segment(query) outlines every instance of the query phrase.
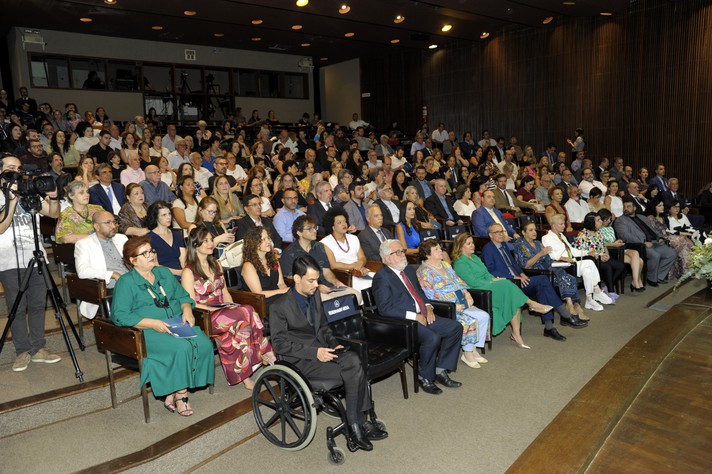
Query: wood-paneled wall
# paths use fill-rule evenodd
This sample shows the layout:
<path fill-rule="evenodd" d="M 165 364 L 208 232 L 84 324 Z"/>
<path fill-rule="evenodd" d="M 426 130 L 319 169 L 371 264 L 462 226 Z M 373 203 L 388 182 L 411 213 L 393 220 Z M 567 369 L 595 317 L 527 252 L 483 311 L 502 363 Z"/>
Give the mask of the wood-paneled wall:
<path fill-rule="evenodd" d="M 628 12 L 611 17 L 558 19 L 556 24 L 540 28 L 511 27 L 479 42 L 453 43 L 433 52 L 425 51 L 416 59 L 405 53 L 398 56 L 386 55 L 379 59 L 362 62 L 362 90 L 384 92 L 364 100 L 363 114 L 366 120 L 385 125 L 396 117 L 412 131 L 416 125 L 422 105 L 428 105 L 431 130 L 441 120 L 460 137 L 468 130 L 477 137 L 485 127 L 495 136 L 518 136 L 520 145 L 531 144 L 539 154 L 549 142 L 556 143 L 560 150 L 570 151 L 566 141 L 577 127 L 584 128 L 588 154 L 595 159 L 601 156 L 621 156 L 637 170 L 641 166 L 651 167 L 660 160 L 667 164 L 667 176 L 680 177 L 683 191 L 691 196 L 712 179 L 712 6 L 709 1 L 641 0 L 631 6 Z"/>

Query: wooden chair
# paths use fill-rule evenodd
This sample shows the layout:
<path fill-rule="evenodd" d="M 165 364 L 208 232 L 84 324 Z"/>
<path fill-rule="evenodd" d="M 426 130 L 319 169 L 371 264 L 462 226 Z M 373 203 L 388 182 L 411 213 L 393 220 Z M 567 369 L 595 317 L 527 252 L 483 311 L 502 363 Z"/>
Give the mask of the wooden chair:
<path fill-rule="evenodd" d="M 52 242 L 52 246 L 54 258 L 59 270 L 59 274 L 62 285 L 62 291 L 65 302 L 69 302 L 69 296 L 66 278 L 66 274 L 71 272 L 72 273 L 76 272 L 74 258 L 74 244 L 57 244 L 56 242 Z"/>
<path fill-rule="evenodd" d="M 79 303 L 82 301 L 99 306 L 98 313 L 102 318 L 107 318 L 102 301 L 107 295 L 106 284 L 104 280 L 98 279 L 80 279 L 76 273 L 68 273 L 66 276 L 66 283 L 69 297 L 76 300 L 77 310 L 77 322 L 80 337 L 84 340 L 83 331 L 82 316 L 79 309 Z"/>

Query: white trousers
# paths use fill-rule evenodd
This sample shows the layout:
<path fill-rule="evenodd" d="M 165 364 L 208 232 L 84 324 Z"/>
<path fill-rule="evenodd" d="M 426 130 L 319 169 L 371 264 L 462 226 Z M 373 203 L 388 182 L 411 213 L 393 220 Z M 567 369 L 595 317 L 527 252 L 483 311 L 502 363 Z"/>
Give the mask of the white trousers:
<path fill-rule="evenodd" d="M 594 286 L 600 282 L 600 275 L 596 266 L 592 260 L 581 260 L 576 262 L 577 276 L 583 279 L 586 294 L 589 295 L 594 293 Z"/>

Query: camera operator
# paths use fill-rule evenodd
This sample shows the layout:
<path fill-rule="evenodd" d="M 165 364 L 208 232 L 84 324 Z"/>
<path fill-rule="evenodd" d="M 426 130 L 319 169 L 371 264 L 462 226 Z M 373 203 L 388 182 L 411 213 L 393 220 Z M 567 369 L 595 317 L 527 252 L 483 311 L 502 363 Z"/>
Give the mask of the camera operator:
<path fill-rule="evenodd" d="M 32 258 L 35 246 L 30 213 L 19 203 L 17 194 L 9 190 L 7 203 L 5 192 L 0 193 L 0 217 L 6 216 L 0 223 L 0 255 L 4 256 L 0 261 L 0 281 L 4 288 L 8 310 L 12 308 L 19 290 L 23 272 Z M 44 346 L 46 288 L 43 279 L 34 267 L 24 299 L 19 305 L 11 329 L 16 355 L 12 370 L 17 372 L 25 370 L 30 362 L 55 363 L 61 360 L 59 356 L 48 351 Z M 56 191 L 47 193 L 48 197 L 42 200 L 39 214 L 54 218 L 59 216 L 60 208 Z M 12 155 L 0 159 L 0 173 L 21 171 L 21 161 Z M 7 184 L 4 176 L 0 176 L 3 185 Z M 17 189 L 17 184 L 12 184 L 11 190 Z M 37 220 L 36 224 L 39 228 L 39 216 L 35 216 Z M 8 206 L 6 215 L 4 206 Z"/>

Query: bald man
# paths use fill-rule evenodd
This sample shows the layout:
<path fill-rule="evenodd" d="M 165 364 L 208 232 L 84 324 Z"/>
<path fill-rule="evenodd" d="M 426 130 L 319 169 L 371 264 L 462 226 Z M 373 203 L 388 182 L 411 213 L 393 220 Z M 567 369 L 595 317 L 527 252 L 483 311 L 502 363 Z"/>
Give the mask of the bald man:
<path fill-rule="evenodd" d="M 145 169 L 145 173 L 146 179 L 140 183 L 141 186 L 144 192 L 144 202 L 149 205 L 157 201 L 163 201 L 171 203 L 177 198 L 170 190 L 167 184 L 161 181 L 161 176 L 159 168 L 154 165 L 148 165 Z"/>

